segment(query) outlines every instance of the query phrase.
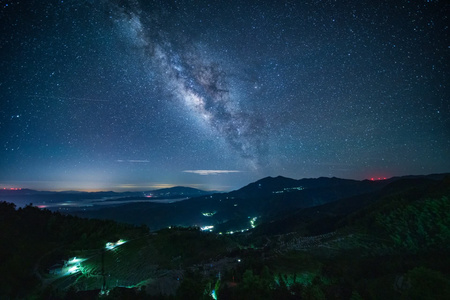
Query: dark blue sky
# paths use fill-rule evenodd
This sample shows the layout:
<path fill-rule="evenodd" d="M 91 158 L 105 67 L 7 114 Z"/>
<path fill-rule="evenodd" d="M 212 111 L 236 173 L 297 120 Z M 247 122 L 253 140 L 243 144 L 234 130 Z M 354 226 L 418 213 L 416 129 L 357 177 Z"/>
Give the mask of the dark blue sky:
<path fill-rule="evenodd" d="M 184 185 L 206 189 L 227 190 L 236 189 L 262 177 L 281 175 L 294 178 L 329 176 L 357 179 L 446 172 L 450 171 L 450 72 L 449 5 L 441 1 L 72 1 L 1 1 L 0 16 L 1 67 L 0 90 L 0 187 L 14 186 L 48 190 L 74 189 L 93 190 L 145 190 L 176 185 Z"/>

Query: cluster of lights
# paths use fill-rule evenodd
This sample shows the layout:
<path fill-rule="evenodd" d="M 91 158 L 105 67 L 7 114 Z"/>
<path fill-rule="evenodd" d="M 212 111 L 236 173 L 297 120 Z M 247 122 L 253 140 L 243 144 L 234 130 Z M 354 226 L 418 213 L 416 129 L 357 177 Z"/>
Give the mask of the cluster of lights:
<path fill-rule="evenodd" d="M 3 188 L 3 190 L 12 190 L 17 191 L 18 190 L 22 190 L 22 188 Z"/>
<path fill-rule="evenodd" d="M 249 229 L 248 228 L 239 230 L 235 231 L 228 231 L 224 233 L 227 234 L 231 235 L 235 233 L 242 232 L 242 233 L 248 231 Z M 221 232 L 217 233 L 220 235 L 223 235 L 223 233 Z"/>
<path fill-rule="evenodd" d="M 204 226 L 200 228 L 202 232 L 203 231 L 208 231 L 212 232 L 214 227 L 213 225 L 208 225 L 210 226 Z"/>
<path fill-rule="evenodd" d="M 257 217 L 255 217 L 251 219 L 250 222 L 251 227 L 254 228 L 256 227 L 255 223 L 257 219 Z"/>
<path fill-rule="evenodd" d="M 202 212 L 202 215 L 206 217 L 211 217 L 213 216 L 218 212 L 214 211 L 212 212 Z"/>
<path fill-rule="evenodd" d="M 373 181 L 382 180 L 386 180 L 386 177 L 382 177 L 381 179 L 381 177 L 377 178 L 372 177 L 370 180 Z"/>
<path fill-rule="evenodd" d="M 80 269 L 79 265 L 75 265 L 75 266 L 70 267 L 67 272 L 69 274 L 74 274 L 80 271 Z"/>
<path fill-rule="evenodd" d="M 116 243 L 110 242 L 106 243 L 106 244 L 105 248 L 109 250 L 111 250 L 125 243 L 126 243 L 126 241 L 122 239 L 119 239 Z"/>
<path fill-rule="evenodd" d="M 74 264 L 78 264 L 86 260 L 86 259 L 79 258 L 75 257 L 74 257 L 67 262 L 70 265 Z"/>
<path fill-rule="evenodd" d="M 68 275 L 71 275 L 77 273 L 81 271 L 81 262 L 85 261 L 86 259 L 74 257 L 70 259 L 69 259 L 66 264 L 66 267 L 68 267 L 67 272 Z"/>
<path fill-rule="evenodd" d="M 226 234 L 230 234 L 231 235 L 235 233 L 241 232 L 241 233 L 251 230 L 248 228 L 243 229 L 234 231 L 227 231 Z M 259 217 L 254 217 L 250 219 L 250 224 L 251 228 L 255 228 L 256 227 L 255 223 L 258 218 Z M 220 232 L 219 231 L 219 235 L 221 235 L 224 233 Z M 249 216 L 248 218 L 250 218 Z"/>
<path fill-rule="evenodd" d="M 285 188 L 283 190 L 275 191 L 271 192 L 275 194 L 281 193 L 288 192 L 290 192 L 296 190 L 300 190 L 298 191 L 304 190 L 304 187 L 300 186 L 299 187 L 295 187 Z"/>
<path fill-rule="evenodd" d="M 245 228 L 247 229 L 243 229 L 235 231 L 228 231 L 227 234 L 234 234 L 235 233 L 248 231 L 250 229 Z"/>

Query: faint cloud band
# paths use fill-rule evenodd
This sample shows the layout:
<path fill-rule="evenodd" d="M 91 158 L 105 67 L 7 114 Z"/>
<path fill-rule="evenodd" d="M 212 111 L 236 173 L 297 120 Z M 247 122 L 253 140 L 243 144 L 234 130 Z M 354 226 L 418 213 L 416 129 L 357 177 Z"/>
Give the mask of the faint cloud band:
<path fill-rule="evenodd" d="M 185 170 L 181 172 L 190 173 L 192 173 L 200 175 L 215 175 L 233 173 L 239 173 L 243 171 L 235 170 Z"/>

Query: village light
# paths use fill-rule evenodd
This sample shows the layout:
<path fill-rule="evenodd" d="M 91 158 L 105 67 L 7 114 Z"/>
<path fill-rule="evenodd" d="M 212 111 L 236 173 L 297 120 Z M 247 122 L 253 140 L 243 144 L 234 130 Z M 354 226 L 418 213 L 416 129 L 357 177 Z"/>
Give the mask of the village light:
<path fill-rule="evenodd" d="M 257 219 L 257 217 L 255 217 L 251 219 L 250 222 L 251 227 L 254 228 L 256 227 L 255 223 Z"/>
<path fill-rule="evenodd" d="M 74 274 L 80 271 L 80 270 L 78 265 L 74 265 L 76 266 L 73 266 L 68 269 L 68 273 L 70 274 Z"/>
<path fill-rule="evenodd" d="M 80 263 L 81 262 L 85 260 L 80 258 L 74 257 L 67 262 L 69 265 L 74 264 Z"/>
<path fill-rule="evenodd" d="M 109 250 L 111 250 L 127 242 L 126 240 L 120 239 L 115 243 L 111 242 L 106 243 L 105 248 Z"/>
<path fill-rule="evenodd" d="M 214 227 L 213 225 L 208 225 L 210 226 L 204 226 L 200 228 L 202 232 L 203 231 L 207 231 L 206 230 L 212 231 Z"/>

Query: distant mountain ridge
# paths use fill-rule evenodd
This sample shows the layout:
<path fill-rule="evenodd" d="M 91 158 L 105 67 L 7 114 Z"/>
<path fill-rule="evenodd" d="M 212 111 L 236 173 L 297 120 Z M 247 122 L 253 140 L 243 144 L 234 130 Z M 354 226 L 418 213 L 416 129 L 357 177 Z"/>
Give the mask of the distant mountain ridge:
<path fill-rule="evenodd" d="M 131 191 L 123 192 L 105 191 L 91 192 L 71 190 L 63 191 L 55 191 L 35 190 L 26 188 L 20 189 L 0 189 L 0 195 L 21 194 L 86 194 L 90 195 L 113 196 L 118 196 L 122 195 L 126 196 L 135 195 L 140 195 L 148 193 L 161 194 L 169 193 L 174 194 L 187 194 L 191 195 L 200 194 L 209 194 L 218 192 L 216 191 L 209 191 L 201 190 L 196 188 L 180 186 L 173 186 L 175 187 L 151 190 L 140 192 Z"/>
<path fill-rule="evenodd" d="M 373 192 L 340 199 L 336 201 L 317 206 L 290 211 L 282 215 L 278 215 L 266 220 L 267 221 L 255 230 L 255 234 L 280 234 L 288 232 L 300 232 L 306 235 L 316 235 L 326 233 L 355 222 L 360 222 L 373 212 L 378 210 L 385 205 L 391 206 L 390 211 L 397 205 L 392 199 L 405 199 L 404 201 L 414 202 L 418 199 L 440 197 L 443 195 L 450 195 L 450 174 L 446 176 L 410 176 L 398 178 L 380 189 Z"/>
<path fill-rule="evenodd" d="M 0 190 L 0 200 L 18 204 L 20 200 L 33 204 L 43 203 L 52 210 L 60 207 L 50 204 L 58 202 L 68 203 L 63 208 L 65 213 L 92 218 L 109 219 L 138 225 L 145 224 L 152 230 L 173 226 L 214 226 L 214 231 L 224 231 L 249 229 L 249 220 L 256 217 L 260 220 L 279 220 L 281 216 L 287 216 L 299 210 L 305 210 L 299 214 L 303 216 L 317 207 L 324 207 L 327 215 L 340 215 L 352 212 L 370 203 L 379 192 L 394 193 L 412 185 L 419 186 L 441 180 L 450 174 L 425 175 L 396 177 L 378 181 L 342 179 L 333 177 L 307 178 L 298 180 L 281 176 L 263 178 L 234 191 L 226 193 L 215 193 L 188 187 L 176 187 L 145 192 L 126 192 L 122 193 L 110 192 L 45 192 L 29 190 L 8 191 Z M 70 205 L 74 203 L 92 203 L 100 198 L 106 205 Z M 181 197 L 188 200 L 170 203 L 157 201 L 161 199 L 180 199 Z"/>
<path fill-rule="evenodd" d="M 178 196 L 193 197 L 205 195 L 209 194 L 218 193 L 217 191 L 206 191 L 190 187 L 179 186 L 175 186 L 175 187 L 159 189 L 151 191 L 145 192 L 143 193 L 147 195 L 151 194 L 154 196 L 160 197 L 169 196 Z"/>
<path fill-rule="evenodd" d="M 119 207 L 110 207 L 99 210 L 91 210 L 70 212 L 80 216 L 100 218 L 108 218 L 124 222 L 148 225 L 152 231 L 173 225 L 178 226 L 215 226 L 215 231 L 224 231 L 246 229 L 250 228 L 249 219 L 255 217 L 267 220 L 279 217 L 283 213 L 331 204 L 342 199 L 354 198 L 355 204 L 358 208 L 358 199 L 377 192 L 394 182 L 402 180 L 402 177 L 376 181 L 364 180 L 360 181 L 356 180 L 323 177 L 315 179 L 302 179 L 298 180 L 280 176 L 276 177 L 267 177 L 247 185 L 240 189 L 227 193 L 218 193 L 196 197 L 184 201 L 168 204 L 142 203 L 127 204 Z M 447 174 L 435 174 L 426 176 L 408 176 L 408 179 L 435 180 L 443 179 Z"/>

